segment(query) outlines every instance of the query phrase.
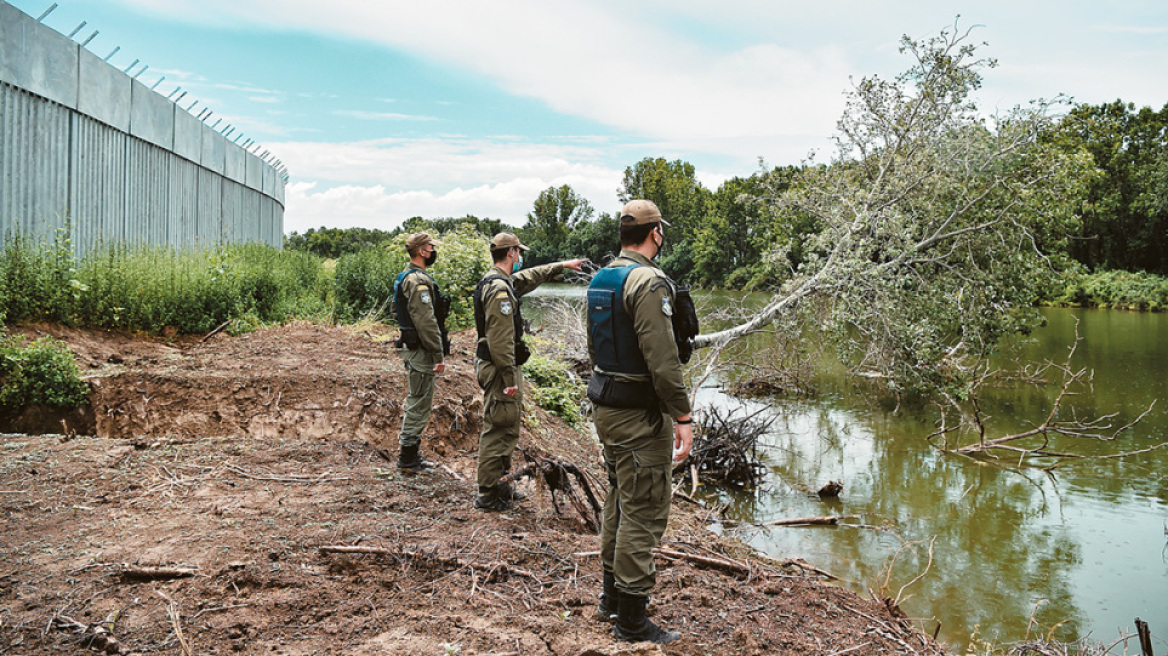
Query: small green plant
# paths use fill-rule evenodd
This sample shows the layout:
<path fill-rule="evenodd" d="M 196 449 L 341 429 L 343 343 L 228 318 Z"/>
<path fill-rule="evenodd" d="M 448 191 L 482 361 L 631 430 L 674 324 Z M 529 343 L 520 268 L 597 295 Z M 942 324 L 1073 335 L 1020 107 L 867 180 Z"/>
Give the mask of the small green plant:
<path fill-rule="evenodd" d="M 74 408 L 86 404 L 89 387 L 80 378 L 75 359 L 65 344 L 48 337 L 43 337 L 25 345 L 21 339 L 3 334 L 0 338 L 0 411 L 17 411 L 30 404 L 39 404 L 61 408 Z"/>
<path fill-rule="evenodd" d="M 538 354 L 534 354 L 523 367 L 525 377 L 531 384 L 530 395 L 537 405 L 562 419 L 570 425 L 577 426 L 581 421 L 580 404 L 584 395 L 584 386 L 570 372 L 567 363 Z"/>

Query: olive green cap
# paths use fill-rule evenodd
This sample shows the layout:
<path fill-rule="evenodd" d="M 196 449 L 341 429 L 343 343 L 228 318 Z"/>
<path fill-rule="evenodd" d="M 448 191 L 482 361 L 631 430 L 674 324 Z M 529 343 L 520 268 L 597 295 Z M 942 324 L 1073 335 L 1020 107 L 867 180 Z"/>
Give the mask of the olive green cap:
<path fill-rule="evenodd" d="M 530 250 L 528 246 L 523 245 L 515 234 L 507 232 L 501 232 L 494 236 L 489 244 L 492 251 L 514 247 L 518 247 L 524 251 Z"/>
<path fill-rule="evenodd" d="M 621 210 L 620 222 L 622 226 L 651 224 L 659 222 L 667 226 L 672 225 L 664 220 L 656 204 L 649 200 L 639 199 L 627 202 Z"/>
<path fill-rule="evenodd" d="M 423 245 L 428 244 L 435 246 L 441 246 L 442 242 L 433 238 L 426 232 L 418 232 L 409 236 L 406 241 L 406 248 L 411 251 Z"/>

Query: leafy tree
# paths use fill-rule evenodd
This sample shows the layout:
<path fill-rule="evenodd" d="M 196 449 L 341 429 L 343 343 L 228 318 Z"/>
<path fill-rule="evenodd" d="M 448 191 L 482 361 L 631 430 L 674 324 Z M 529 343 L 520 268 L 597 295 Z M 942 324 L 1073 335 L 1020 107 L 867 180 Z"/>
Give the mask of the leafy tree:
<path fill-rule="evenodd" d="M 1164 167 L 1168 157 L 1168 104 L 1158 112 L 1146 107 L 1137 111 L 1134 105 L 1117 101 L 1096 106 L 1080 105 L 1074 108 L 1047 138 L 1070 152 L 1084 150 L 1090 154 L 1098 171 L 1090 177 L 1088 196 L 1082 210 L 1083 224 L 1079 238 L 1071 243 L 1071 252 L 1077 260 L 1089 267 L 1147 271 L 1168 275 L 1168 212 L 1165 207 Z"/>
<path fill-rule="evenodd" d="M 667 230 L 666 247 L 660 258 L 661 267 L 675 279 L 687 279 L 693 268 L 692 249 L 697 231 L 706 214 L 706 209 L 711 193 L 696 180 L 694 166 L 681 160 L 667 161 L 663 158 L 645 158 L 632 167 L 626 168 L 618 196 L 622 203 L 635 199 L 648 199 L 655 203 L 672 227 Z"/>
<path fill-rule="evenodd" d="M 359 228 L 322 228 L 316 229 L 309 228 L 303 235 L 293 232 L 285 239 L 285 249 L 306 251 L 327 259 L 335 259 L 345 254 L 380 246 L 390 239 L 394 233 L 375 229 Z"/>
<path fill-rule="evenodd" d="M 593 207 L 587 200 L 578 194 L 568 185 L 557 187 L 550 187 L 540 193 L 534 203 L 533 211 L 527 214 L 527 222 L 521 232 L 522 241 L 533 249 L 529 256 L 531 265 L 559 261 L 571 257 L 567 248 L 569 236 L 577 226 L 590 221 L 594 213 Z"/>
<path fill-rule="evenodd" d="M 619 233 L 619 221 L 617 217 L 607 213 L 603 213 L 594 221 L 583 221 L 576 225 L 568 237 L 566 250 L 570 257 L 587 257 L 593 262 L 602 266 L 620 252 Z"/>
<path fill-rule="evenodd" d="M 778 244 L 785 244 L 792 268 L 799 263 L 802 238 L 815 230 L 814 222 L 804 214 L 793 212 L 776 213 L 769 210 L 769 204 L 760 200 L 774 188 L 781 192 L 789 186 L 788 181 L 801 170 L 797 167 L 781 167 L 769 172 L 761 172 L 746 178 L 735 177 L 724 182 L 712 196 L 707 208 L 706 216 L 696 231 L 693 247 L 694 259 L 694 274 L 697 284 L 745 289 L 761 288 L 778 282 L 773 267 L 767 265 L 764 255 Z"/>
<path fill-rule="evenodd" d="M 1042 143 L 1038 136 L 1052 125 L 1048 103 L 1035 103 L 986 121 L 969 95 L 981 86 L 981 72 L 996 62 L 978 58 L 967 32 L 945 31 L 924 42 L 903 38 L 901 50 L 912 57 L 912 67 L 891 81 L 865 77 L 851 92 L 846 110 L 838 124 L 837 153 L 830 167 L 804 167 L 793 180 L 772 177 L 771 191 L 758 196 L 778 214 L 793 211 L 815 218 L 819 230 L 807 236 L 799 265 L 764 309 L 739 326 L 698 337 L 698 346 L 721 344 L 772 325 L 806 339 L 833 338 L 851 369 L 887 382 L 891 390 L 947 394 L 956 399 L 966 392 L 977 368 L 1005 334 L 1028 329 L 1038 320 L 1032 305 L 1065 265 L 1065 235 L 1074 230 L 1088 158 Z M 781 244 L 767 256 L 774 263 L 788 263 L 790 244 Z"/>
<path fill-rule="evenodd" d="M 489 239 L 499 232 L 508 231 L 513 232 L 517 229 L 497 219 L 482 219 L 470 214 L 463 217 L 452 218 L 424 219 L 420 217 L 413 217 L 405 222 L 399 229 L 394 232 L 394 236 L 424 231 L 434 234 L 441 234 L 465 228 Z"/>

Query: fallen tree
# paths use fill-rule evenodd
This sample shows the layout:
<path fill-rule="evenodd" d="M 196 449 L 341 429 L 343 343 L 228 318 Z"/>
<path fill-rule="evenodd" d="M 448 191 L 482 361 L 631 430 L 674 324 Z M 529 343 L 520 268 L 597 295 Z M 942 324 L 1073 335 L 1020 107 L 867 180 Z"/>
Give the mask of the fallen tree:
<path fill-rule="evenodd" d="M 982 71 L 997 64 L 978 56 L 969 32 L 954 28 L 922 42 L 904 38 L 900 49 L 914 59 L 910 68 L 889 82 L 873 76 L 856 83 L 838 127 L 835 155 L 828 166 L 808 162 L 793 178 L 772 172 L 768 193 L 756 199 L 776 222 L 794 223 L 795 216 L 816 226 L 795 255 L 786 243 L 768 255 L 775 268 L 786 268 L 785 283 L 761 310 L 737 326 L 698 336 L 695 345 L 716 348 L 759 331 L 783 329 L 793 342 L 829 339 L 852 372 L 880 382 L 896 395 L 967 388 L 978 363 L 994 350 L 1001 337 L 1036 326 L 1035 299 L 1067 264 L 1061 246 L 1073 230 L 1088 158 L 1053 148 L 1042 139 L 1061 100 L 1036 102 L 990 118 L 983 117 L 972 95 L 981 85 Z"/>

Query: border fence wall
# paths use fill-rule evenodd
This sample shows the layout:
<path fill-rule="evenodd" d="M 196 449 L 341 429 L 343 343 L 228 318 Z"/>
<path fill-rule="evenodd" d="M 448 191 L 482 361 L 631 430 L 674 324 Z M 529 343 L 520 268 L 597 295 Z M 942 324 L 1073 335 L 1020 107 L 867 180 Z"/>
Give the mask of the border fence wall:
<path fill-rule="evenodd" d="M 49 241 L 66 229 L 79 257 L 100 244 L 123 243 L 183 247 L 210 246 L 223 243 L 259 242 L 282 248 L 285 174 L 217 132 L 184 109 L 66 37 L 0 0 L 0 249 L 14 234 Z"/>

